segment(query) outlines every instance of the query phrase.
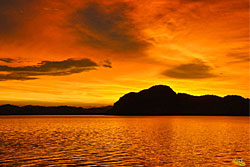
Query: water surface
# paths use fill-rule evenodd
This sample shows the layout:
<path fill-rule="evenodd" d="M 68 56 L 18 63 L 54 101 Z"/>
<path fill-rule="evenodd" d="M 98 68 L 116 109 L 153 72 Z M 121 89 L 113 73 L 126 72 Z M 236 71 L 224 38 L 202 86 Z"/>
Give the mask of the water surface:
<path fill-rule="evenodd" d="M 250 131 L 249 117 L 217 117 L 205 116 L 201 117 L 197 116 L 146 116 L 142 117 L 110 116 L 0 116 L 0 166 L 173 166 L 177 167 L 209 166 L 217 167 L 226 166 L 238 166 L 231 162 L 237 158 L 242 158 L 248 167 L 250 163 L 249 138 Z"/>

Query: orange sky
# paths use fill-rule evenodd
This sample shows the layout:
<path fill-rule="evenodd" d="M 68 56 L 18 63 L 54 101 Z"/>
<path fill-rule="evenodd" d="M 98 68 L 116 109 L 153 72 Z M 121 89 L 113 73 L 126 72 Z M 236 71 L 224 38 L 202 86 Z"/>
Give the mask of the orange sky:
<path fill-rule="evenodd" d="M 97 0 L 14 0 L 0 0 L 0 104 L 10 103 L 23 105 L 27 104 L 52 105 L 102 106 L 112 104 L 126 93 L 143 89 L 158 84 L 168 85 L 176 91 L 196 95 L 213 94 L 221 96 L 234 94 L 249 98 L 249 0 L 181 0 L 177 1 L 167 0 L 115 0 L 111 1 Z"/>

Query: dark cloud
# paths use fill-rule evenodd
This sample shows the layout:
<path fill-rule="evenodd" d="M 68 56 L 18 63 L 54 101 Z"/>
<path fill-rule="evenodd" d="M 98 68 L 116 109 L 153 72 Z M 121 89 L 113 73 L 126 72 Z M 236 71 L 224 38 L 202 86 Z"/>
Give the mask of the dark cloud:
<path fill-rule="evenodd" d="M 14 10 L 22 9 L 26 6 L 28 6 L 26 5 L 33 2 L 36 0 L 1 0 L 0 3 L 0 7 L 1 11 L 7 11 L 11 9 L 16 9 Z"/>
<path fill-rule="evenodd" d="M 103 67 L 112 68 L 112 64 L 111 61 L 107 60 L 105 60 L 103 66 Z"/>
<path fill-rule="evenodd" d="M 149 44 L 145 41 L 140 39 L 139 34 L 139 30 L 136 30 L 136 28 L 132 21 L 127 14 L 132 8 L 128 4 L 124 3 L 116 3 L 112 5 L 108 6 L 102 6 L 95 2 L 87 3 L 85 7 L 76 11 L 73 15 L 71 22 L 74 29 L 78 33 L 80 38 L 80 42 L 91 46 L 96 48 L 109 49 L 113 51 L 124 52 L 131 52 L 140 51 L 145 48 Z"/>
<path fill-rule="evenodd" d="M 215 3 L 221 1 L 219 0 L 180 0 L 181 3 L 212 3 L 210 2 Z"/>
<path fill-rule="evenodd" d="M 11 63 L 16 60 L 13 59 L 11 58 L 0 58 L 0 61 L 7 63 Z"/>
<path fill-rule="evenodd" d="M 10 35 L 10 33 L 14 32 L 17 26 L 18 28 L 19 24 L 19 23 L 13 19 L 12 19 L 6 14 L 0 13 L 0 34 L 2 38 L 2 36 L 6 36 Z"/>
<path fill-rule="evenodd" d="M 23 81 L 26 80 L 39 79 L 37 78 L 31 77 L 21 73 L 11 73 L 9 74 L 0 74 L 0 81 L 13 80 L 19 80 Z"/>
<path fill-rule="evenodd" d="M 200 79 L 213 77 L 217 76 L 211 72 L 212 68 L 200 60 L 195 60 L 194 62 L 186 64 L 182 64 L 180 65 L 167 70 L 162 73 L 165 76 L 173 78 L 182 79 Z"/>
<path fill-rule="evenodd" d="M 38 65 L 30 66 L 17 67 L 3 66 L 5 65 L 0 66 L 0 72 L 6 72 L 9 74 L 0 74 L 0 81 L 7 80 L 22 80 L 39 79 L 34 76 L 48 75 L 51 76 L 61 76 L 73 74 L 91 70 L 95 70 L 98 65 L 94 62 L 89 59 L 82 59 L 78 60 L 72 59 L 66 59 L 68 60 L 60 61 L 41 61 L 43 62 L 36 64 Z"/>
<path fill-rule="evenodd" d="M 16 36 L 21 30 L 24 25 L 29 21 L 32 16 L 34 16 L 34 12 L 31 16 L 30 11 L 33 4 L 39 2 L 39 0 L 0 0 L 0 35 L 2 39 L 5 37 L 9 37 Z"/>

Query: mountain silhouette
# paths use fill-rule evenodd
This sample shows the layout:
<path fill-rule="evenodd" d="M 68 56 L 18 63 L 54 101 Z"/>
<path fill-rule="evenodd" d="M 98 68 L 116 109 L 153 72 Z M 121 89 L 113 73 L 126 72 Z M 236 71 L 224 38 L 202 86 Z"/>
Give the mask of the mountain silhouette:
<path fill-rule="evenodd" d="M 183 93 L 177 93 L 172 90 L 169 86 L 162 85 L 158 85 L 152 87 L 148 89 L 143 90 L 137 93 L 133 92 L 124 95 L 112 106 L 101 107 L 95 108 L 88 108 L 64 106 L 47 107 L 43 106 L 32 106 L 30 105 L 21 107 L 9 104 L 0 106 L 0 115 L 194 115 L 235 116 L 249 116 L 249 99 L 244 98 L 240 96 L 234 95 L 230 95 L 223 97 L 213 95 L 195 96 Z"/>
<path fill-rule="evenodd" d="M 106 114 L 108 110 L 110 110 L 112 106 L 101 107 L 95 108 L 88 108 L 86 109 L 81 107 L 61 106 L 54 106 L 50 107 L 40 106 L 34 106 L 30 105 L 21 107 L 13 105 L 7 104 L 8 105 L 4 105 L 0 106 L 0 115 L 101 115 Z"/>
<path fill-rule="evenodd" d="M 248 116 L 249 114 L 249 99 L 246 99 L 240 96 L 233 95 L 222 97 L 217 96 L 213 95 L 195 96 L 183 93 L 176 93 L 168 86 L 162 85 L 158 85 L 152 87 L 148 89 L 143 90 L 137 93 L 132 92 L 125 95 L 115 102 L 113 108 L 109 112 L 110 114 L 119 115 L 209 115 Z"/>

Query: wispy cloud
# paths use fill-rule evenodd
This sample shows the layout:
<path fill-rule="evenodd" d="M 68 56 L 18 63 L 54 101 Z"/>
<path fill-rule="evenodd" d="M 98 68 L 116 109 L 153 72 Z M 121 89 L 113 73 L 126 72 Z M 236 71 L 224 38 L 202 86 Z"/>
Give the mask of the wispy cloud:
<path fill-rule="evenodd" d="M 140 51 L 144 49 L 148 46 L 147 42 L 141 39 L 139 35 L 141 33 L 137 30 L 136 32 L 136 25 L 134 25 L 132 21 L 126 13 L 132 9 L 127 3 L 115 3 L 111 5 L 107 6 L 102 6 L 95 2 L 88 2 L 86 6 L 78 10 L 74 13 L 72 17 L 71 22 L 73 28 L 79 35 L 79 40 L 80 42 L 96 48 L 107 49 L 118 52 L 135 52 Z"/>
<path fill-rule="evenodd" d="M 19 35 L 24 33 L 23 32 L 21 33 L 23 27 L 26 23 L 30 21 L 30 17 L 31 19 L 34 15 L 35 14 L 31 15 L 30 14 L 28 11 L 32 10 L 32 5 L 36 3 L 40 2 L 40 0 L 1 0 L 0 3 L 0 35 L 2 39 L 6 39 L 6 37 L 11 37 L 15 38 L 19 33 Z"/>
<path fill-rule="evenodd" d="M 249 50 L 249 46 L 245 47 L 239 48 L 235 48 L 231 50 L 231 51 L 226 54 L 226 55 L 228 58 L 231 64 L 232 63 L 246 63 L 244 62 L 250 63 Z"/>

